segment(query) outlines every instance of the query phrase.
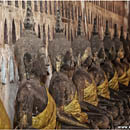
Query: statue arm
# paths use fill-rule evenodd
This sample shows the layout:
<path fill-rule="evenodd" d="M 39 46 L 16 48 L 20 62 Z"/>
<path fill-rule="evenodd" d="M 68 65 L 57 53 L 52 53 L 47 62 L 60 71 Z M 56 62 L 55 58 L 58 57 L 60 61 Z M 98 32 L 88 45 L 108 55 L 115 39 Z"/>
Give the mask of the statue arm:
<path fill-rule="evenodd" d="M 113 98 L 113 100 L 105 98 L 101 96 L 98 96 L 99 102 L 100 103 L 108 104 L 111 105 L 115 105 L 115 101 Z M 117 101 L 118 101 L 120 100 L 115 100 Z"/>
<path fill-rule="evenodd" d="M 20 102 L 19 102 L 17 107 L 19 108 L 16 108 L 20 110 L 17 111 L 17 115 L 19 115 L 20 122 L 19 120 L 18 125 L 17 127 L 22 128 L 32 128 L 32 116 L 33 106 L 34 98 L 31 96 L 24 95 L 24 100 Z"/>
<path fill-rule="evenodd" d="M 80 103 L 81 109 L 87 112 L 88 111 L 99 113 L 101 113 L 105 114 L 107 113 L 103 110 L 102 110 L 99 108 L 89 103 L 83 101 L 81 102 Z"/>
<path fill-rule="evenodd" d="M 63 112 L 64 111 L 57 110 L 57 117 L 59 121 L 64 123 L 68 125 L 80 127 L 84 128 L 88 128 L 90 127 L 86 124 L 83 124 L 81 123 L 71 116 Z"/>

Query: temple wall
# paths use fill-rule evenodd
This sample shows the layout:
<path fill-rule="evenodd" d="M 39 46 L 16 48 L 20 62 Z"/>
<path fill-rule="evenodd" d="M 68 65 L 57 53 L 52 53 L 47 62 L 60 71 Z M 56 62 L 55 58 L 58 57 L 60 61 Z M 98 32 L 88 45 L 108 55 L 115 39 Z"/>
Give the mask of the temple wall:
<path fill-rule="evenodd" d="M 86 36 L 89 40 L 90 39 L 93 26 L 93 21 L 96 16 L 97 18 L 98 29 L 101 39 L 103 39 L 105 28 L 105 24 L 106 20 L 108 20 L 111 34 L 111 38 L 113 35 L 113 28 L 115 23 L 118 24 L 118 30 L 120 34 L 120 26 L 124 25 L 124 34 L 126 37 L 126 33 L 128 26 L 128 9 L 129 7 L 126 2 L 117 2 L 109 1 L 111 2 L 90 1 L 92 2 L 86 1 L 81 1 L 83 2 L 77 1 L 43 1 L 31 1 L 31 4 L 34 17 L 35 25 L 34 29 L 36 33 L 39 38 L 43 39 L 44 34 L 45 32 L 46 39 L 46 43 L 48 46 L 48 40 L 52 40 L 54 37 L 55 30 L 56 16 L 56 11 L 59 7 L 62 18 L 63 25 L 65 36 L 66 36 L 68 40 L 70 40 L 75 37 L 76 37 L 77 33 L 78 17 L 80 14 L 82 17 L 82 31 Z M 23 24 L 26 13 L 27 3 L 27 1 L 0 1 L 0 48 L 6 44 L 12 45 L 16 43 L 14 42 L 19 39 L 22 34 L 24 30 L 24 24 Z M 8 83 L 7 84 L 3 86 L 0 83 L 0 90 L 3 89 L 7 89 L 0 92 L 7 95 L 0 97 L 4 102 L 5 107 L 11 120 L 13 117 L 14 108 L 11 105 L 12 101 L 14 104 L 17 89 L 17 85 L 16 85 Z M 9 56 L 5 53 L 5 58 Z M 44 42 L 43 40 L 43 44 L 45 44 Z M 50 79 L 50 77 L 47 78 Z M 6 99 L 3 98 L 6 97 Z M 1 63 L 0 66 L 1 68 Z M 13 89 L 11 88 L 14 87 Z M 13 94 L 13 99 L 12 97 Z"/>
<path fill-rule="evenodd" d="M 113 35 L 113 28 L 115 23 L 119 24 L 118 25 L 119 35 L 120 33 L 120 26 L 124 25 L 124 33 L 126 37 L 126 33 L 128 26 L 128 11 L 129 9 L 128 2 L 124 2 L 120 1 L 116 2 L 112 1 L 107 2 L 103 1 L 71 1 L 41 1 L 43 2 L 38 1 L 34 2 L 35 1 L 31 1 L 32 10 L 33 10 L 35 24 L 35 28 L 34 29 L 37 35 L 42 39 L 43 39 L 43 32 L 45 32 L 46 36 L 46 43 L 48 43 L 48 39 L 51 40 L 53 39 L 55 31 L 56 13 L 56 11 L 59 7 L 62 18 L 64 30 L 66 36 L 70 41 L 73 35 L 73 39 L 77 34 L 76 33 L 77 29 L 78 15 L 82 15 L 82 31 L 86 36 L 86 37 L 90 39 L 93 25 L 93 21 L 96 16 L 97 18 L 98 28 L 100 36 L 103 39 L 105 28 L 105 21 L 108 20 L 111 34 L 111 38 Z M 16 35 L 16 40 L 20 38 L 20 34 L 21 35 L 24 28 L 23 22 L 25 17 L 27 4 L 27 1 L 10 1 L 12 2 L 4 1 L 0 1 L 0 44 L 2 44 L 2 46 L 7 39 L 7 43 L 12 44 L 15 40 L 13 36 Z M 13 19 L 14 21 L 15 28 L 13 25 Z M 12 37 L 12 32 L 15 33 Z M 16 31 L 11 31 L 14 30 Z"/>

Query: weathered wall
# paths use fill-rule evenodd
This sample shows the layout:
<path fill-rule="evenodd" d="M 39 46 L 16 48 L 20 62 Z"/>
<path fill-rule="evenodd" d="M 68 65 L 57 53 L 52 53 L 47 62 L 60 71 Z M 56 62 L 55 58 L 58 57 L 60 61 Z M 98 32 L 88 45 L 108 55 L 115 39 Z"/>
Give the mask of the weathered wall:
<path fill-rule="evenodd" d="M 90 38 L 92 30 L 94 17 L 97 17 L 98 27 L 99 33 L 101 38 L 103 38 L 104 33 L 105 29 L 105 20 L 109 20 L 110 29 L 111 33 L 111 36 L 113 36 L 113 26 L 116 22 L 118 24 L 118 28 L 120 31 L 120 26 L 123 25 L 124 27 L 125 35 L 126 37 L 126 31 L 128 27 L 128 6 L 127 2 L 117 1 L 119 2 L 111 1 L 107 2 L 103 1 L 81 1 L 83 2 L 77 1 L 36 1 L 38 2 L 31 1 L 31 4 L 34 16 L 35 24 L 35 30 L 38 36 L 42 38 L 43 38 L 43 33 L 45 29 L 46 37 L 46 41 L 48 44 L 48 35 L 50 40 L 54 39 L 53 38 L 53 35 L 55 31 L 56 13 L 55 13 L 58 8 L 61 10 L 61 14 L 63 23 L 64 31 L 66 35 L 66 37 L 70 40 L 72 35 L 74 37 L 76 36 L 77 26 L 78 14 L 82 15 L 82 31 L 86 33 L 86 37 Z M 27 4 L 27 1 L 10 1 L 12 2 L 4 1 L 0 1 L 0 44 L 4 44 L 4 42 L 8 42 L 10 44 L 15 41 L 15 33 L 16 35 L 16 40 L 19 39 L 20 35 L 24 28 L 23 23 L 25 17 Z M 13 19 L 14 21 L 14 27 L 13 24 Z"/>

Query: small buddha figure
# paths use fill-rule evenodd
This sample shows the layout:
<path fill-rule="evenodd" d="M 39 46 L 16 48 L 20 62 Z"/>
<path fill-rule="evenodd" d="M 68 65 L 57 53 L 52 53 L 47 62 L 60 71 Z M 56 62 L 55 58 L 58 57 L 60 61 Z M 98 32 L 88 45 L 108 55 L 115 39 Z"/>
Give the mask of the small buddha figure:
<path fill-rule="evenodd" d="M 46 59 L 44 46 L 42 46 L 42 40 L 39 39 L 33 31 L 33 19 L 31 10 L 28 4 L 27 6 L 27 17 L 26 15 L 24 26 L 25 24 L 25 31 L 23 32 L 23 36 L 15 43 L 15 47 L 14 48 L 15 52 L 16 60 L 18 64 L 20 81 L 19 83 L 19 87 L 16 99 L 15 114 L 14 128 L 25 129 L 54 129 L 56 125 L 56 105 L 46 86 L 45 85 L 46 78 L 48 74 L 48 72 L 46 64 Z"/>
<path fill-rule="evenodd" d="M 97 128 L 97 126 L 95 125 L 93 125 L 92 121 L 88 119 L 88 115 L 85 113 L 81 111 L 81 109 L 77 96 L 77 91 L 71 79 L 72 78 L 74 65 L 72 58 L 73 60 L 73 58 L 71 46 L 71 42 L 66 40 L 62 30 L 61 26 L 56 26 L 56 32 L 54 40 L 49 43 L 48 50 L 52 66 L 53 66 L 53 72 L 52 77 L 49 88 L 49 91 L 54 99 L 56 103 L 57 109 L 57 123 L 56 127 L 57 129 L 60 128 L 64 129 L 66 128 L 70 129 L 71 128 L 80 128 L 78 129 L 85 128 Z M 61 25 L 61 23 L 57 24 L 55 25 Z M 57 20 L 57 22 L 60 22 L 60 20 Z M 58 12 L 58 16 L 59 14 L 59 10 Z"/>

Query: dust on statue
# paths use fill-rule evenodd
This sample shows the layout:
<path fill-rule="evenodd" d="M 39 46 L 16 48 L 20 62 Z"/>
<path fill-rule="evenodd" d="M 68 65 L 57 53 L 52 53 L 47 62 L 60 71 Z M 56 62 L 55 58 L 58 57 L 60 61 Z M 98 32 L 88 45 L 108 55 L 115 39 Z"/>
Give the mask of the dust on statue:
<path fill-rule="evenodd" d="M 15 106 L 16 111 L 15 115 L 14 128 L 18 128 L 23 129 L 21 128 L 27 129 L 31 128 L 42 129 L 54 129 L 56 124 L 56 107 L 55 103 L 53 99 L 49 93 L 47 88 L 45 84 L 47 77 L 49 73 L 47 67 L 48 63 L 46 62 L 48 61 L 46 55 L 45 46 L 43 46 L 43 41 L 38 38 L 33 30 L 34 26 L 34 21 L 31 9 L 31 8 L 28 4 L 27 8 L 27 12 L 24 24 L 25 29 L 22 36 L 15 44 L 14 51 L 16 59 L 18 66 L 20 82 L 18 91 L 16 99 L 16 108 Z"/>

